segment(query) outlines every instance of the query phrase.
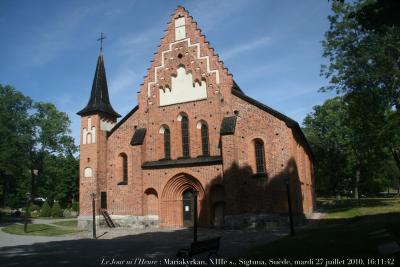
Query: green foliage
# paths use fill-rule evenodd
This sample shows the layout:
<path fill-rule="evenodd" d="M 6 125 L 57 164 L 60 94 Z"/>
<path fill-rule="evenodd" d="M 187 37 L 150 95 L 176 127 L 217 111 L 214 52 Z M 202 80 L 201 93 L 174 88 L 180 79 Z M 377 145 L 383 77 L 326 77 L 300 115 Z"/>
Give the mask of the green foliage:
<path fill-rule="evenodd" d="M 325 40 L 323 41 L 324 57 L 328 58 L 331 63 L 327 66 L 323 66 L 321 70 L 321 74 L 330 79 L 330 86 L 323 88 L 323 90 L 336 90 L 337 92 L 346 93 L 361 91 L 368 89 L 379 89 L 389 105 L 394 106 L 398 109 L 400 108 L 400 59 L 400 25 L 393 23 L 385 23 L 377 22 L 373 25 L 366 26 L 365 23 L 375 23 L 367 16 L 374 16 L 382 11 L 376 1 L 366 0 L 350 3 L 338 2 L 333 2 L 332 7 L 333 15 L 329 16 L 330 28 L 325 34 Z M 367 30 L 372 28 L 380 30 Z M 393 10 L 387 10 L 387 12 L 393 12 Z"/>
<path fill-rule="evenodd" d="M 52 214 L 52 209 L 51 209 L 49 204 L 47 203 L 49 202 L 45 202 L 42 207 L 41 209 L 40 216 L 43 217 L 50 217 Z"/>
<path fill-rule="evenodd" d="M 66 113 L 58 111 L 53 104 L 40 102 L 35 103 L 30 99 L 10 86 L 0 86 L 0 206 L 8 206 L 16 208 L 23 207 L 26 199 L 26 193 L 30 192 L 35 196 L 44 196 L 50 201 L 57 200 L 64 205 L 71 202 L 76 197 L 78 190 L 78 160 L 72 155 L 78 150 L 70 134 L 70 121 Z M 39 170 L 36 176 L 34 170 Z"/>
<path fill-rule="evenodd" d="M 72 211 L 79 212 L 79 202 L 74 201 L 71 206 Z"/>
<path fill-rule="evenodd" d="M 0 83 L 0 182 L 1 186 L 0 197 L 0 205 L 4 205 L 12 207 L 21 207 L 25 201 L 25 194 L 29 188 L 28 153 L 27 149 L 30 139 L 30 129 L 29 112 L 32 107 L 32 100 L 10 86 L 2 86 Z"/>
<path fill-rule="evenodd" d="M 325 39 L 323 43 L 324 55 L 329 61 L 329 65 L 321 67 L 321 75 L 325 76 L 330 82 L 329 86 L 321 88 L 322 91 L 334 90 L 342 96 L 326 101 L 323 105 L 315 107 L 313 112 L 304 120 L 305 131 L 316 156 L 315 170 L 318 194 L 330 195 L 354 191 L 356 197 L 360 188 L 362 193 L 374 195 L 388 187 L 399 183 L 400 175 L 400 162 L 395 161 L 396 155 L 400 155 L 400 138 L 398 128 L 400 120 L 400 26 L 392 15 L 398 13 L 391 9 L 400 5 L 393 2 L 389 4 L 379 0 L 361 0 L 353 2 L 332 1 L 332 8 L 333 14 L 329 16 L 330 28 L 325 34 Z M 386 14 L 387 18 L 382 18 L 380 14 Z"/>
<path fill-rule="evenodd" d="M 52 207 L 51 210 L 51 216 L 54 217 L 62 217 L 63 215 L 63 210 L 61 208 L 59 203 L 57 202 L 55 202 Z"/>
<path fill-rule="evenodd" d="M 351 191 L 351 184 L 348 180 L 351 172 L 348 160 L 352 156 L 348 154 L 349 146 L 348 136 L 350 135 L 350 130 L 344 125 L 347 118 L 343 101 L 340 97 L 327 100 L 323 105 L 314 107 L 314 112 L 306 116 L 304 123 L 305 126 L 304 131 L 313 150 L 316 160 L 315 164 L 316 188 L 318 195 L 327 195 L 344 194 Z"/>
<path fill-rule="evenodd" d="M 31 212 L 34 211 L 40 211 L 41 208 L 39 208 L 41 207 L 35 204 L 31 203 L 29 207 L 29 209 Z"/>
<path fill-rule="evenodd" d="M 323 105 L 314 107 L 314 111 L 307 116 L 304 121 L 304 132 L 313 150 L 316 160 L 314 165 L 316 180 L 316 190 L 319 195 L 349 195 L 350 192 L 354 192 L 354 187 L 359 186 L 363 194 L 375 195 L 394 184 L 393 180 L 400 175 L 398 170 L 394 167 L 395 163 L 391 154 L 385 144 L 385 133 L 382 129 L 388 122 L 388 116 L 384 115 L 377 99 L 371 92 L 370 96 L 359 97 L 357 101 L 363 100 L 364 104 L 351 103 L 349 97 L 337 97 L 327 100 Z M 355 179 L 357 170 L 360 170 L 360 183 L 356 185 Z M 363 112 L 360 107 L 370 105 L 369 112 Z"/>

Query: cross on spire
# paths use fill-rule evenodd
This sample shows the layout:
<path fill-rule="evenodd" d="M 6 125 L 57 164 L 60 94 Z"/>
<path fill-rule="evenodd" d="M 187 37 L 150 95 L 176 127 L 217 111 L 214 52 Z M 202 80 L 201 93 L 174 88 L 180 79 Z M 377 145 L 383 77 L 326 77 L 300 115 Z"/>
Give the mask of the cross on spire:
<path fill-rule="evenodd" d="M 102 31 L 101 34 L 100 38 L 97 39 L 97 41 L 100 41 L 101 45 L 100 50 L 102 50 L 102 48 L 103 40 L 107 38 L 106 37 L 103 33 Z"/>

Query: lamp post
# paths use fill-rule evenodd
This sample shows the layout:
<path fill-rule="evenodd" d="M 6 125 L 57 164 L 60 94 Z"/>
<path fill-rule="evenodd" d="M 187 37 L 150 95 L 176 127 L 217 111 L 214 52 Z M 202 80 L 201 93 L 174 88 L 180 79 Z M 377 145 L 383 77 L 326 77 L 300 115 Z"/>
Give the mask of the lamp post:
<path fill-rule="evenodd" d="M 92 207 L 93 221 L 92 219 L 93 225 L 92 225 L 93 227 L 93 232 L 92 230 L 93 235 L 93 239 L 96 239 L 96 230 L 95 213 L 95 203 L 96 193 L 92 192 L 94 193 L 91 193 L 90 195 L 92 198 Z"/>
<path fill-rule="evenodd" d="M 295 235 L 293 223 L 292 205 L 291 202 L 290 184 L 290 177 L 289 175 L 285 175 L 284 180 L 286 184 L 287 197 L 288 205 L 289 218 L 290 224 L 290 235 L 293 236 Z"/>
<path fill-rule="evenodd" d="M 196 190 L 192 193 L 194 193 L 194 206 L 193 211 L 194 215 L 193 230 L 193 241 L 194 243 L 197 242 L 197 223 L 198 225 L 197 218 L 197 207 L 198 191 Z"/>
<path fill-rule="evenodd" d="M 28 216 L 29 207 L 31 195 L 32 194 L 28 192 L 27 194 L 26 192 L 26 206 L 24 218 L 24 232 L 27 233 Z"/>
<path fill-rule="evenodd" d="M 27 233 L 28 218 L 28 214 L 29 208 L 31 197 L 33 197 L 33 177 L 32 179 L 32 183 L 31 192 L 26 193 L 26 206 L 24 218 L 24 232 Z M 37 168 L 32 171 L 33 176 L 37 176 L 38 172 Z"/>

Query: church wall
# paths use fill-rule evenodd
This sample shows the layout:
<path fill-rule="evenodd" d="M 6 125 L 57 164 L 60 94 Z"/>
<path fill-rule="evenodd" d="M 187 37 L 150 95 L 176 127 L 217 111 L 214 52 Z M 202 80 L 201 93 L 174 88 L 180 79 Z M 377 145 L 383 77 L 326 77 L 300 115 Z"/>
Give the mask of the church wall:
<path fill-rule="evenodd" d="M 232 176 L 241 177 L 240 179 L 229 178 L 225 175 L 224 180 L 226 182 L 230 179 L 235 181 L 225 189 L 229 191 L 234 188 L 242 188 L 241 192 L 230 196 L 235 200 L 236 204 L 231 205 L 228 213 L 255 212 L 253 213 L 264 212 L 283 213 L 287 211 L 286 188 L 283 177 L 284 175 L 289 174 L 291 178 L 291 188 L 292 192 L 295 196 L 293 205 L 296 209 L 296 213 L 310 212 L 312 209 L 314 198 L 308 182 L 303 181 L 310 181 L 312 172 L 309 157 L 303 148 L 304 144 L 298 144 L 300 138 L 294 136 L 292 130 L 287 126 L 285 122 L 272 115 L 233 95 L 232 102 L 233 109 L 237 111 L 238 115 L 234 141 L 236 147 L 237 167 L 239 173 Z M 257 138 L 261 139 L 264 144 L 266 176 L 255 175 L 255 153 L 253 140 Z M 296 151 L 292 150 L 294 145 L 299 147 Z M 302 195 L 305 200 L 302 207 Z M 229 163 L 224 160 L 224 165 Z"/>
<path fill-rule="evenodd" d="M 139 119 L 139 110 L 132 115 L 116 130 L 112 134 L 108 139 L 107 152 L 107 207 L 110 214 L 127 215 L 142 215 L 142 172 L 141 168 L 142 158 L 142 148 L 139 146 L 131 146 L 130 142 L 136 127 L 142 127 L 143 123 Z M 121 169 L 120 163 L 117 157 L 122 153 L 126 153 L 128 160 L 128 181 L 126 185 L 117 185 L 123 180 Z"/>
<path fill-rule="evenodd" d="M 83 216 L 92 214 L 92 199 L 90 195 L 92 193 L 97 193 L 98 165 L 97 151 L 98 149 L 98 143 L 87 142 L 87 135 L 83 133 L 85 133 L 84 129 L 88 129 L 88 119 L 91 118 L 91 126 L 98 130 L 99 122 L 97 114 L 92 116 L 84 117 L 81 118 L 81 125 L 80 148 L 80 192 L 79 196 L 80 210 L 80 215 L 84 215 Z M 87 171 L 85 176 L 85 169 L 90 169 L 91 171 Z"/>
<path fill-rule="evenodd" d="M 312 163 L 311 157 L 301 136 L 294 130 L 288 127 L 284 121 L 231 93 L 233 82 L 232 78 L 218 58 L 186 11 L 180 7 L 172 17 L 151 66 L 138 94 L 138 110 L 128 117 L 106 140 L 104 135 L 100 136 L 97 145 L 87 145 L 81 151 L 81 180 L 87 165 L 83 160 L 92 154 L 94 158 L 90 163 L 98 180 L 91 179 L 81 186 L 81 214 L 91 214 L 91 208 L 87 192 L 97 190 L 98 197 L 103 190 L 107 192 L 107 209 L 110 214 L 122 222 L 127 215 L 131 221 L 137 218 L 155 220 L 162 226 L 182 226 L 182 190 L 190 186 L 200 191 L 199 202 L 199 216 L 200 224 L 209 225 L 213 222 L 223 222 L 221 218 L 215 218 L 216 214 L 230 217 L 251 214 L 287 213 L 286 185 L 282 177 L 289 174 L 294 211 L 299 214 L 311 212 L 315 204 Z M 181 114 L 187 116 L 189 124 L 190 159 L 203 156 L 202 149 L 200 122 L 204 122 L 208 125 L 209 147 L 209 156 L 222 156 L 222 163 L 213 163 L 205 166 L 183 165 L 154 168 L 141 168 L 145 162 L 160 162 L 165 157 L 164 148 L 164 132 L 162 128 L 168 127 L 170 131 L 171 160 L 181 159 L 183 154 L 182 147 Z M 261 139 L 264 145 L 265 163 L 265 174 L 256 174 L 255 139 Z M 220 135 L 221 123 L 224 117 L 234 116 L 238 115 L 234 135 Z M 128 182 L 124 185 L 118 185 L 123 179 L 122 174 L 123 170 L 119 158 L 120 153 L 126 154 L 128 161 Z M 133 146 L 130 143 L 136 128 L 146 128 L 146 134 L 142 144 Z M 172 97 L 175 92 L 171 86 L 178 90 L 202 90 L 195 94 L 187 93 Z M 184 21 L 185 30 L 177 29 L 176 18 L 181 26 Z M 83 116 L 81 124 L 82 129 L 88 123 Z"/>

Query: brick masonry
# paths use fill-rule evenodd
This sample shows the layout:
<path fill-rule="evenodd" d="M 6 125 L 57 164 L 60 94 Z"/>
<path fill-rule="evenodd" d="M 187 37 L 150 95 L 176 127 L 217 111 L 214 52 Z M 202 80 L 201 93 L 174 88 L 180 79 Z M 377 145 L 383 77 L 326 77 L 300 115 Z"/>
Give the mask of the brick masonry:
<path fill-rule="evenodd" d="M 223 224 L 224 218 L 241 218 L 245 214 L 279 214 L 287 212 L 286 186 L 282 176 L 289 175 L 294 211 L 299 215 L 312 213 L 315 204 L 313 166 L 311 153 L 299 127 L 289 127 L 285 120 L 273 113 L 259 107 L 237 94 L 232 93 L 233 79 L 186 10 L 182 7 L 178 7 L 172 16 L 161 42 L 138 94 L 138 106 L 109 131 L 101 130 L 100 120 L 114 121 L 101 113 L 81 117 L 81 129 L 87 127 L 89 116 L 96 131 L 96 139 L 94 144 L 84 144 L 81 139 L 80 151 L 80 212 L 82 221 L 91 217 L 91 193 L 96 193 L 96 203 L 99 208 L 101 192 L 106 192 L 108 212 L 123 225 L 123 218 L 130 218 L 126 224 L 133 221 L 144 221 L 149 218 L 158 225 L 164 227 L 183 227 L 183 214 L 182 193 L 189 188 L 198 190 L 199 222 L 203 225 Z M 142 168 L 145 162 L 158 161 L 164 157 L 164 136 L 160 128 L 166 126 L 170 129 L 171 139 L 171 160 L 182 158 L 182 144 L 180 114 L 185 114 L 189 121 L 190 158 L 202 157 L 201 132 L 197 123 L 202 122 L 208 124 L 209 146 L 210 156 L 221 156 L 223 161 L 200 165 L 179 165 L 160 168 Z M 160 106 L 160 88 L 167 90 L 171 87 L 171 77 L 175 77 L 178 66 L 184 66 L 186 70 L 191 72 L 194 81 L 206 82 L 207 92 L 206 99 L 164 106 Z M 261 139 L 264 145 L 266 174 L 262 175 L 255 175 L 256 169 L 254 139 Z M 223 117 L 238 116 L 234 135 L 220 135 L 221 122 Z M 175 18 L 184 17 L 186 38 L 181 41 L 175 39 Z M 147 131 L 142 145 L 130 145 L 132 137 L 137 128 L 146 128 Z M 128 159 L 128 184 L 117 185 L 123 180 L 121 154 L 126 154 Z M 89 166 L 92 170 L 92 177 L 85 177 L 84 172 Z M 81 130 L 81 138 L 85 138 Z"/>

